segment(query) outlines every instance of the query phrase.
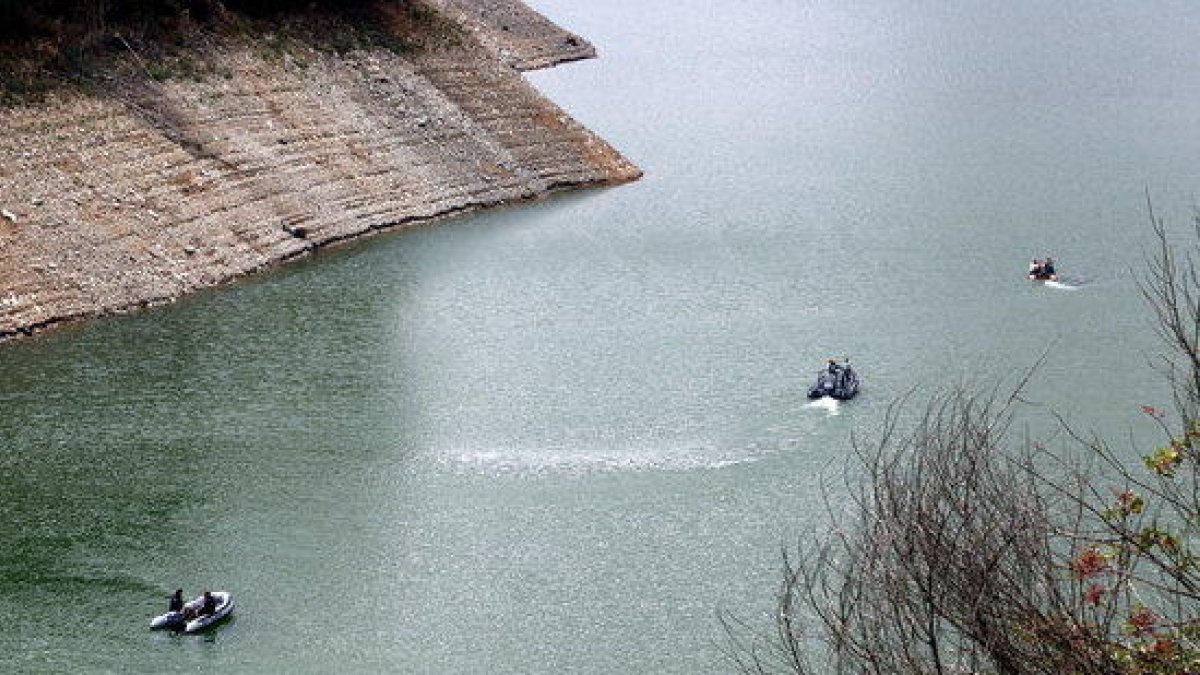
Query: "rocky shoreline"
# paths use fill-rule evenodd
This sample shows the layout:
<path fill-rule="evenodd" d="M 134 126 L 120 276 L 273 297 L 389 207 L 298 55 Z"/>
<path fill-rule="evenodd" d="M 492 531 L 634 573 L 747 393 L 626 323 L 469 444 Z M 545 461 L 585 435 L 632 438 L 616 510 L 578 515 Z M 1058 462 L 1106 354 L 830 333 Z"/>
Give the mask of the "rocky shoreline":
<path fill-rule="evenodd" d="M 230 43 L 205 56 L 215 77 L 144 79 L 93 92 L 61 94 L 39 105 L 0 111 L 0 340 L 70 322 L 168 302 L 305 255 L 320 247 L 381 231 L 577 187 L 615 184 L 637 179 L 641 172 L 600 138 L 578 124 L 525 81 L 519 71 L 594 56 L 592 45 L 552 24 L 516 0 L 427 0 L 427 6 L 461 28 L 464 38 L 447 47 L 406 53 L 373 48 L 338 54 L 316 51 L 271 56 L 249 44 Z"/>

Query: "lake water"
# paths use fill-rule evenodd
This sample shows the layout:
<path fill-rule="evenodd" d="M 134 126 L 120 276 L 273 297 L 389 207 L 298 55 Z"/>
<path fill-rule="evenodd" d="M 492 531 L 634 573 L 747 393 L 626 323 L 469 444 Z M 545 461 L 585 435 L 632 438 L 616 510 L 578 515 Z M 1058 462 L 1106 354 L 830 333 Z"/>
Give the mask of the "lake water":
<path fill-rule="evenodd" d="M 782 546 L 828 528 L 819 484 L 843 465 L 852 432 L 871 435 L 887 406 L 910 390 L 1009 378 L 1045 357 L 1027 396 L 1117 441 L 1150 433 L 1135 406 L 1168 402 L 1150 361 L 1160 350 L 1133 280 L 1150 240 L 1144 193 L 1170 222 L 1187 225 L 1200 181 L 1200 54 L 1195 49 L 1200 7 L 1186 2 L 865 2 L 750 0 L 736 3 L 537 0 L 539 10 L 597 43 L 602 58 L 529 75 L 545 92 L 646 170 L 644 180 L 367 240 L 258 279 L 170 306 L 0 346 L 0 668 L 4 672 L 725 673 L 717 612 L 732 611 L 766 627 Z M 145 625 L 180 584 L 190 594 L 208 587 L 232 590 L 239 604 L 234 620 L 204 637 L 151 633 Z M 859 399 L 836 407 L 808 407 L 803 391 L 825 357 L 850 355 L 865 380 Z M 1029 258 L 1048 254 L 1079 287 L 1069 290 L 1030 285 L 1023 277 Z M 1039 429 L 1047 409 L 1031 408 L 1026 418 Z"/>

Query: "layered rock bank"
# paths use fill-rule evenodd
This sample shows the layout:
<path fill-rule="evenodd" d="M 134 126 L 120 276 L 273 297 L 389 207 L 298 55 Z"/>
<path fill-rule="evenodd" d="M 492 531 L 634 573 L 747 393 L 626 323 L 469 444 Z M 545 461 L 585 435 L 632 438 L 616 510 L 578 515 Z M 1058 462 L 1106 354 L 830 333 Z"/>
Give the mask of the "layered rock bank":
<path fill-rule="evenodd" d="M 205 55 L 207 77 L 155 77 L 149 68 L 142 80 L 55 94 L 48 101 L 0 110 L 0 340 L 57 324 L 169 301 L 303 255 L 323 245 L 414 222 L 533 197 L 561 188 L 620 183 L 638 178 L 639 169 L 533 89 L 518 71 L 594 55 L 587 42 L 554 26 L 516 0 L 427 0 L 427 5 L 462 31 L 448 46 L 419 50 L 355 49 L 340 53 L 303 49 L 271 54 L 252 43 L 227 42 Z"/>

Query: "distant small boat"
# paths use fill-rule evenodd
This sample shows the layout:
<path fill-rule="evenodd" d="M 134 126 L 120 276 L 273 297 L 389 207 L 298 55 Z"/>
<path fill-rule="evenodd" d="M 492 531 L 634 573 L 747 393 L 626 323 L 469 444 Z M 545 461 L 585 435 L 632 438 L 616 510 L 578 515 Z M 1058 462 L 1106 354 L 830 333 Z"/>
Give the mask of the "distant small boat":
<path fill-rule="evenodd" d="M 842 365 L 832 364 L 820 372 L 815 383 L 808 391 L 808 398 L 817 399 L 828 397 L 839 400 L 849 400 L 857 394 L 859 387 L 859 379 L 857 374 L 848 363 Z"/>
<path fill-rule="evenodd" d="M 224 591 L 213 591 L 212 595 L 218 604 L 212 614 L 196 615 L 204 605 L 204 596 L 202 595 L 185 604 L 183 611 L 171 611 L 153 618 L 150 623 L 150 629 L 170 629 L 193 633 L 212 625 L 225 618 L 232 612 L 234 605 L 232 594 Z"/>
<path fill-rule="evenodd" d="M 1057 281 L 1058 279 L 1052 258 L 1047 258 L 1043 260 L 1034 259 L 1031 264 L 1027 276 L 1030 281 Z"/>

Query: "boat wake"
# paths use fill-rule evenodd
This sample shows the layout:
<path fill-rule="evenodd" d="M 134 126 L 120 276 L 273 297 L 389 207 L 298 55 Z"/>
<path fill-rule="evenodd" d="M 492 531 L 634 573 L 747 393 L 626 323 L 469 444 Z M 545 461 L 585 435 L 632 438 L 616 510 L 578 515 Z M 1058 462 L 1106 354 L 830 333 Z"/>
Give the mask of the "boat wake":
<path fill-rule="evenodd" d="M 592 451 L 541 449 L 507 449 L 458 451 L 445 454 L 442 459 L 458 473 L 478 473 L 494 475 L 533 476 L 554 474 L 579 475 L 608 472 L 671 471 L 686 471 L 716 469 L 757 461 L 769 453 L 767 449 L 754 446 L 738 450 L 721 450 L 696 446 L 688 448 L 654 449 L 617 449 Z"/>
<path fill-rule="evenodd" d="M 1043 283 L 1045 287 L 1060 290 L 1074 291 L 1079 290 L 1079 284 L 1067 281 L 1047 281 Z"/>
<path fill-rule="evenodd" d="M 813 400 L 804 405 L 805 408 L 814 409 L 824 412 L 831 416 L 839 415 L 841 412 L 839 400 L 831 397 L 825 397 Z"/>

